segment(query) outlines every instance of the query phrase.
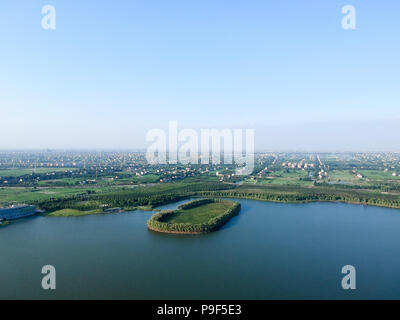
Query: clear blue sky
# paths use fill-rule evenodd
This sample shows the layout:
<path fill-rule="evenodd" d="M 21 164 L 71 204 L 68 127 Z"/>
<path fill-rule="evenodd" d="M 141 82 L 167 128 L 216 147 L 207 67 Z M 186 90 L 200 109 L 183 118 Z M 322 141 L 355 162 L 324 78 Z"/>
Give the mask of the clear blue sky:
<path fill-rule="evenodd" d="M 400 92 L 400 2 L 396 0 L 375 1 L 369 0 L 282 0 L 278 1 L 256 0 L 161 0 L 157 1 L 33 0 L 26 1 L 2 0 L 0 4 L 0 108 L 1 114 L 0 149 L 17 148 L 142 148 L 147 146 L 145 139 L 146 131 L 153 128 L 165 128 L 170 120 L 178 120 L 180 128 L 226 127 L 231 128 L 256 128 L 256 149 L 352 150 L 400 150 L 399 128 Z M 57 13 L 56 30 L 46 31 L 41 28 L 41 9 L 44 4 L 54 4 Z M 348 3 L 357 9 L 357 30 L 343 30 L 341 26 L 341 8 Z"/>

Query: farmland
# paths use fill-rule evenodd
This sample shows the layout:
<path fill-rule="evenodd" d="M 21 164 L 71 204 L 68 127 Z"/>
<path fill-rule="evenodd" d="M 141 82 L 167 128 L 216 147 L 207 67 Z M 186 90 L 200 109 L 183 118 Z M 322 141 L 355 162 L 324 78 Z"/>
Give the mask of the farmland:
<path fill-rule="evenodd" d="M 246 176 L 235 176 L 235 165 L 213 164 L 202 165 L 198 164 L 154 165 L 147 164 L 143 152 L 33 152 L 31 153 L 0 153 L 0 206 L 21 203 L 33 204 L 49 213 L 67 209 L 79 211 L 60 211 L 60 215 L 84 213 L 102 211 L 106 208 L 120 207 L 128 211 L 139 207 L 150 208 L 194 196 L 224 196 L 287 202 L 324 201 L 338 201 L 394 207 L 400 207 L 400 154 L 392 153 L 339 153 L 335 154 L 299 153 L 256 153 L 254 171 Z M 38 164 L 33 168 L 32 163 Z"/>
<path fill-rule="evenodd" d="M 8 169 L 1 169 L 0 172 L 0 177 L 21 177 L 26 175 L 37 174 L 50 174 L 54 172 L 65 172 L 75 170 L 74 168 L 20 168 L 18 169 L 12 168 Z"/>

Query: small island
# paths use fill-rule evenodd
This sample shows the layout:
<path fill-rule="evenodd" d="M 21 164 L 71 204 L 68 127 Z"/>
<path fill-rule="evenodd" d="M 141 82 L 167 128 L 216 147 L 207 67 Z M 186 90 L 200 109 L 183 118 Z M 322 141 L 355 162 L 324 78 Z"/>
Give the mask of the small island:
<path fill-rule="evenodd" d="M 3 227 L 4 227 L 10 224 L 10 222 L 8 221 L 0 221 L 0 228 Z"/>
<path fill-rule="evenodd" d="M 169 211 L 162 211 L 153 215 L 148 221 L 148 229 L 156 232 L 180 234 L 199 234 L 212 232 L 218 230 L 234 216 L 238 214 L 240 210 L 240 204 L 234 201 L 217 199 L 198 199 L 179 206 L 177 210 Z"/>

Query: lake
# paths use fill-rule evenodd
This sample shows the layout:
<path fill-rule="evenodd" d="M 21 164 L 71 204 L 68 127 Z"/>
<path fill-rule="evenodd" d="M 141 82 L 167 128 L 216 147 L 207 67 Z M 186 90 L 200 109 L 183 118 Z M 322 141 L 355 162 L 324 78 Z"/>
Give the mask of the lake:
<path fill-rule="evenodd" d="M 116 214 L 75 217 L 32 217 L 13 222 L 10 226 L 0 228 L 0 299 L 318 299 L 400 299 L 400 210 L 336 203 L 287 204 L 235 199 L 243 205 L 240 214 L 229 221 L 219 232 L 203 235 L 176 235 L 155 233 L 147 230 L 146 223 L 153 212 L 138 211 Z M 43 265 L 54 265 L 57 273 L 57 290 L 47 292 L 41 288 L 41 270 Z M 353 265 L 357 272 L 357 290 L 343 290 L 341 286 L 343 265 Z M 180 202 L 162 208 L 175 208 Z"/>

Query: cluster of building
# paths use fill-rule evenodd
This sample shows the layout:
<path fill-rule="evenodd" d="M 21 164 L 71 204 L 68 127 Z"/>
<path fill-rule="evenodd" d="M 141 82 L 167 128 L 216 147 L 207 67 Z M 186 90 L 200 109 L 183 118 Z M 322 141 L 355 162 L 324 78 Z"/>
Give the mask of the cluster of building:
<path fill-rule="evenodd" d="M 270 174 L 271 173 L 273 172 L 267 168 L 269 167 L 265 167 L 265 168 L 258 172 L 257 175 L 258 178 L 262 178 L 262 177 Z M 255 176 L 250 178 L 254 178 L 254 179 L 251 180 L 255 180 Z"/>
<path fill-rule="evenodd" d="M 225 174 L 218 171 L 217 170 L 216 175 L 219 179 L 219 181 L 227 181 L 236 175 L 233 173 L 229 174 Z"/>
<path fill-rule="evenodd" d="M 323 169 L 319 169 L 321 170 L 318 172 L 318 178 L 319 180 L 323 179 L 323 178 L 328 176 L 328 172 Z"/>
<path fill-rule="evenodd" d="M 361 179 L 365 178 L 364 177 L 361 173 L 357 172 L 356 177 L 356 178 Z"/>
<path fill-rule="evenodd" d="M 296 168 L 301 169 L 314 168 L 315 166 L 315 164 L 313 163 L 308 163 L 304 160 L 302 160 L 298 162 L 284 162 L 282 163 L 282 167 L 289 168 Z"/>

